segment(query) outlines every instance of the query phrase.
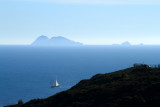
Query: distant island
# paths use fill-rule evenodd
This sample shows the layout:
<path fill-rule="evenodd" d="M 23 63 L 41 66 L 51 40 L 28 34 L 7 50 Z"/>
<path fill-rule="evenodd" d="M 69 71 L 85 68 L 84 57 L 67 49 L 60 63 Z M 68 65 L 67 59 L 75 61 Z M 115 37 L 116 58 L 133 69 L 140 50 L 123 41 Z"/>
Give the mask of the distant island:
<path fill-rule="evenodd" d="M 55 95 L 45 99 L 35 99 L 23 104 L 22 100 L 19 101 L 19 104 L 6 107 L 159 107 L 160 105 L 160 66 L 154 68 L 149 65 L 143 64 L 134 64 L 134 66 L 133 67 L 118 71 L 110 73 L 104 74 L 98 74 L 94 76 L 90 79 L 81 81 L 76 85 L 70 89 L 66 91 L 64 91 Z"/>
<path fill-rule="evenodd" d="M 124 42 L 120 45 L 126 46 L 130 46 L 131 45 L 130 42 L 126 41 L 127 42 Z"/>
<path fill-rule="evenodd" d="M 141 43 L 136 45 L 132 45 L 129 41 L 126 41 L 120 44 L 112 44 L 112 46 L 143 46 L 145 44 Z"/>
<path fill-rule="evenodd" d="M 114 46 L 131 46 L 131 43 L 127 41 L 124 42 L 120 44 L 111 44 Z"/>
<path fill-rule="evenodd" d="M 35 46 L 80 46 L 84 44 L 77 42 L 73 41 L 61 36 L 55 37 L 50 38 L 50 40 L 47 36 L 43 36 L 43 35 L 39 37 L 30 45 Z"/>

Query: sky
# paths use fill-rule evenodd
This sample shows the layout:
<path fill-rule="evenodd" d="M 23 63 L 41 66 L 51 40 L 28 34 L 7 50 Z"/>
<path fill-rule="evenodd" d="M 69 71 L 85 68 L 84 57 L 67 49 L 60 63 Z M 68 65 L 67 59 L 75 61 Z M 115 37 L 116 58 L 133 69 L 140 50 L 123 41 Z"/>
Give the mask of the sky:
<path fill-rule="evenodd" d="M 85 44 L 94 45 L 101 45 L 118 44 L 128 40 L 132 44 L 138 44 L 142 43 L 147 44 L 160 44 L 160 1 L 158 0 L 0 0 L 0 44 L 30 44 L 38 37 L 42 35 L 46 35 L 50 38 L 54 36 L 62 36 Z"/>

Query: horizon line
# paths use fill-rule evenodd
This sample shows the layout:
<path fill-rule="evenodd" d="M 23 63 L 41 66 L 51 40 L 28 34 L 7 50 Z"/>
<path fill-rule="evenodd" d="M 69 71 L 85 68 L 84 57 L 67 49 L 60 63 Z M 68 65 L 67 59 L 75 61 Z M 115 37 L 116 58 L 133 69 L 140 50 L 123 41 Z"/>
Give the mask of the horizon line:
<path fill-rule="evenodd" d="M 160 44 L 132 44 L 128 45 L 118 44 L 84 44 L 81 46 L 160 46 Z M 1 47 L 2 45 L 5 46 L 5 45 L 8 46 L 32 46 L 32 44 L 0 44 Z M 47 46 L 46 45 L 46 47 L 47 47 Z M 51 47 L 52 47 L 52 46 L 51 45 Z"/>

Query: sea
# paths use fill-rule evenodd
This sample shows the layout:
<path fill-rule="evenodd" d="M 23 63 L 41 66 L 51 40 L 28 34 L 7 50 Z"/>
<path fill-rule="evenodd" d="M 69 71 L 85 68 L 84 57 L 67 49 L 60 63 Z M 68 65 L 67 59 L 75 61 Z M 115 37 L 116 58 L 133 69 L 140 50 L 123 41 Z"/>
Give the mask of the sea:
<path fill-rule="evenodd" d="M 112 72 L 130 67 L 132 67 L 134 63 L 139 63 L 148 64 L 153 66 L 159 64 L 160 64 L 160 46 L 91 46 L 69 47 L 44 47 L 22 46 L 9 46 L 1 45 L 0 48 L 0 107 L 7 105 L 17 104 L 18 100 L 21 99 L 26 102 L 32 99 L 42 99 L 54 95 L 59 92 L 64 91 L 70 88 L 75 85 L 79 82 L 84 79 L 88 79 L 97 74 L 102 74 Z M 56 77 L 60 85 L 60 88 L 50 88 L 51 82 L 56 80 Z"/>

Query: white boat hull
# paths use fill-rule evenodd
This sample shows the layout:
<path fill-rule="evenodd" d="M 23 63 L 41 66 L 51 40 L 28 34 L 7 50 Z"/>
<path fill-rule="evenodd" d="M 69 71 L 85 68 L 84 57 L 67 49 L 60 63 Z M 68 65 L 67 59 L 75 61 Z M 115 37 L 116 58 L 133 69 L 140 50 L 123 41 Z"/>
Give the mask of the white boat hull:
<path fill-rule="evenodd" d="M 59 88 L 59 86 L 51 86 L 51 88 Z"/>

